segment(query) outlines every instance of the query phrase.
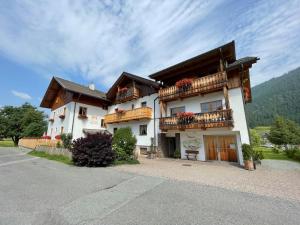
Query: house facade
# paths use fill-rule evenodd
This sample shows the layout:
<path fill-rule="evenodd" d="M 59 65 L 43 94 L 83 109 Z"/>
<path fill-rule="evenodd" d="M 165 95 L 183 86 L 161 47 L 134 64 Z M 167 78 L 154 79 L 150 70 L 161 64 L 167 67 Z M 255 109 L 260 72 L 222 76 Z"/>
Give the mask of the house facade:
<path fill-rule="evenodd" d="M 243 143 L 250 143 L 249 134 L 245 115 L 244 104 L 251 102 L 251 91 L 249 70 L 258 59 L 257 57 L 248 57 L 236 59 L 234 41 L 205 53 L 157 72 L 149 76 L 152 80 L 143 78 L 129 73 L 124 72 L 112 86 L 106 94 L 102 92 L 67 81 L 60 78 L 53 78 L 42 102 L 41 106 L 52 109 L 49 119 L 48 133 L 52 138 L 61 133 L 72 133 L 74 138 L 80 137 L 86 134 L 106 130 L 113 134 L 118 129 L 122 127 L 130 127 L 137 139 L 137 150 L 143 152 L 149 151 L 151 146 L 155 146 L 162 157 L 174 157 L 175 150 L 180 152 L 182 160 L 193 156 L 198 160 L 204 161 L 209 160 L 215 160 L 236 162 L 242 165 L 243 160 L 241 147 Z"/>

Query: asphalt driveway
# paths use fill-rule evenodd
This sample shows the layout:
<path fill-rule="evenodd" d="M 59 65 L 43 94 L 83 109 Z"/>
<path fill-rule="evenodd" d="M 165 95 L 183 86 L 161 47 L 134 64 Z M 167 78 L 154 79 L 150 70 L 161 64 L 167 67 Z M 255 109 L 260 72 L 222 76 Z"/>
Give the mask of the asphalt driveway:
<path fill-rule="evenodd" d="M 140 175 L 126 172 L 113 168 L 80 168 L 26 155 L 26 151 L 10 148 L 0 148 L 0 224 L 6 225 L 13 224 L 52 224 L 106 224 L 126 224 L 130 225 L 137 224 L 154 225 L 165 224 L 252 224 L 299 224 L 300 218 L 300 202 L 287 200 L 220 188 L 198 183 L 172 180 L 166 178 Z"/>

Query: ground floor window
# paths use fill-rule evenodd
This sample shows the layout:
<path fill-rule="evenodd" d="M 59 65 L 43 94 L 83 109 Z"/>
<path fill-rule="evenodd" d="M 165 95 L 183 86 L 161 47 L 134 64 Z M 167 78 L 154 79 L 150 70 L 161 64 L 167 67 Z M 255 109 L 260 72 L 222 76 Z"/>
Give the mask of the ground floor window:
<path fill-rule="evenodd" d="M 117 128 L 114 128 L 113 131 L 114 135 L 117 131 Z"/>
<path fill-rule="evenodd" d="M 140 125 L 140 129 L 138 130 L 140 130 L 140 134 L 141 136 L 146 135 L 147 135 L 147 125 Z"/>

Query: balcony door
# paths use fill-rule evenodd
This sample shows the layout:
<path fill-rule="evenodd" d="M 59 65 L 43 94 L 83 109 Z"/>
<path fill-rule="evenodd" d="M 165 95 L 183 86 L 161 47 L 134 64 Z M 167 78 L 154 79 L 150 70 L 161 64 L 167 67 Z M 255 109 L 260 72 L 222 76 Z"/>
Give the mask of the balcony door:
<path fill-rule="evenodd" d="M 204 136 L 205 149 L 206 155 L 206 159 L 209 160 L 217 160 L 224 161 L 237 162 L 237 153 L 236 136 L 232 135 L 217 136 L 207 135 L 208 136 Z"/>

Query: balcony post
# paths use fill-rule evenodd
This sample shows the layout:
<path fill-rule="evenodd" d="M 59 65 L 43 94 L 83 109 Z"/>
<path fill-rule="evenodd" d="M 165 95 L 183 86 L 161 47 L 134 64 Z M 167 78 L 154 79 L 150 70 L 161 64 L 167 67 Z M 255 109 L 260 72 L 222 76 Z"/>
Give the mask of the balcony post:
<path fill-rule="evenodd" d="M 230 109 L 229 99 L 228 92 L 227 82 L 226 83 L 223 87 L 223 92 L 225 101 L 225 105 L 226 109 Z M 227 80 L 227 74 L 225 70 L 224 69 L 224 63 L 221 57 L 220 59 L 220 72 L 225 74 L 225 76 L 226 82 Z"/>

